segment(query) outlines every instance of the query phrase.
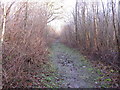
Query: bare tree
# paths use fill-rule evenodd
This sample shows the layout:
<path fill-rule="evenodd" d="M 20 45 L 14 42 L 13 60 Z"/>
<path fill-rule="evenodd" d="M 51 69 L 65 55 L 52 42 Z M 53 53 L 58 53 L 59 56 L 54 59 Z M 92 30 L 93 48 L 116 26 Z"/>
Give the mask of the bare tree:
<path fill-rule="evenodd" d="M 77 23 L 78 17 L 78 0 L 76 0 L 75 11 L 75 21 L 74 19 L 75 25 L 75 30 L 76 38 L 76 42 L 78 42 L 78 21 Z"/>
<path fill-rule="evenodd" d="M 119 67 L 117 66 L 115 66 L 119 61 L 120 56 L 119 51 L 120 53 L 119 42 L 119 26 L 117 31 L 117 25 L 119 25 L 117 22 L 117 15 L 116 2 L 112 0 L 110 1 L 105 2 L 102 0 L 99 2 L 95 1 L 91 3 L 86 1 L 77 0 L 75 6 L 74 10 L 73 11 L 71 14 L 73 15 L 72 19 L 70 19 L 68 24 L 64 26 L 65 28 L 66 29 L 68 29 L 65 32 L 67 36 L 66 38 L 70 37 L 74 39 L 74 40 L 70 41 L 74 43 L 80 43 L 75 45 L 83 52 L 90 54 L 96 58 L 105 61 L 105 62 L 110 64 L 117 68 Z M 66 42 L 64 38 L 64 42 L 68 43 L 70 42 L 69 39 L 66 40 Z M 74 22 L 74 26 L 73 25 L 69 22 Z M 68 25 L 71 29 L 66 28 L 66 27 L 68 27 Z M 74 27 L 74 29 L 72 30 L 71 31 L 72 27 Z M 72 45 L 74 44 L 69 43 Z M 61 32 L 64 33 L 64 32 L 65 31 Z M 111 19 L 112 17 L 112 21 Z M 117 53 L 116 51 L 117 49 Z M 70 32 L 72 33 L 69 33 Z M 119 58 L 116 58 L 117 57 Z M 110 59 L 111 58 L 113 59 Z"/>
<path fill-rule="evenodd" d="M 5 31 L 6 23 L 6 19 L 8 15 L 10 12 L 10 10 L 12 6 L 15 2 L 12 2 L 8 8 L 7 9 L 5 4 L 4 3 L 3 12 L 3 24 L 2 29 L 1 42 L 2 44 L 3 40 Z"/>
<path fill-rule="evenodd" d="M 112 2 L 112 9 L 113 19 L 112 17 L 114 31 L 115 35 L 116 41 L 118 52 L 118 62 L 119 60 L 120 55 L 119 57 L 120 53 L 120 47 L 119 44 L 120 46 L 119 41 L 119 35 L 118 33 L 117 35 L 117 30 L 115 20 L 115 13 L 114 6 L 115 8 L 114 4 L 115 5 L 113 1 L 114 0 L 110 1 Z M 119 29 L 118 28 L 118 32 L 119 34 Z"/>
<path fill-rule="evenodd" d="M 119 19 L 118 24 L 118 42 L 117 40 L 118 44 L 117 42 L 118 46 L 118 63 L 120 59 L 120 2 L 119 0 L 118 7 L 118 11 L 119 9 L 118 14 L 118 21 Z"/>

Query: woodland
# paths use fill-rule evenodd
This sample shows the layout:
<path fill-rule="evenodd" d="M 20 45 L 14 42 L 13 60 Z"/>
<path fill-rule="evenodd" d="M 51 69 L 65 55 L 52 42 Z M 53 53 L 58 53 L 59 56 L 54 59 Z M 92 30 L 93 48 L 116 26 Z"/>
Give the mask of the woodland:
<path fill-rule="evenodd" d="M 33 2 L 35 1 L 26 0 L 18 2 L 14 0 L 9 1 L 11 2 L 4 2 L 0 1 L 0 62 L 0 78 L 1 76 L 0 83 L 0 88 L 62 88 L 92 88 L 90 87 L 99 88 L 120 88 L 119 74 L 120 70 L 120 9 L 120 2 L 117 0 L 94 0 L 90 2 L 86 0 L 74 0 L 75 4 L 72 9 L 69 16 L 64 14 L 64 4 L 59 4 L 66 0 L 58 2 L 50 0 L 44 0 Z M 92 71 L 96 73 L 98 76 L 95 82 L 93 79 L 88 79 L 78 78 L 77 73 L 79 76 L 83 76 L 78 72 L 84 72 L 83 75 L 84 77 L 88 72 L 92 75 Z M 64 23 L 61 27 L 59 31 L 50 24 L 56 20 L 64 20 Z M 65 75 L 67 79 L 63 78 L 63 76 L 60 76 L 64 70 L 64 68 L 66 73 Z M 82 68 L 77 66 L 77 62 L 81 64 Z M 69 69 L 73 69 L 70 71 L 76 75 L 70 73 Z M 87 62 L 86 64 L 82 63 L 85 60 Z M 56 27 L 60 23 L 56 23 Z M 82 61 L 75 61 L 79 59 Z M 90 82 L 91 87 L 88 86 Z M 87 71 L 83 70 L 87 68 Z M 70 74 L 71 78 L 68 78 Z M 84 86 L 84 80 L 86 84 Z M 77 80 L 72 78 L 77 78 Z M 67 83 L 65 85 L 62 83 Z M 58 66 L 58 69 L 55 68 Z M 89 70 L 92 70 L 90 73 Z M 87 75 L 90 78 L 91 76 Z M 74 68 L 78 68 L 77 70 Z M 88 67 L 91 66 L 92 68 Z M 73 54 L 70 53 L 73 52 Z"/>

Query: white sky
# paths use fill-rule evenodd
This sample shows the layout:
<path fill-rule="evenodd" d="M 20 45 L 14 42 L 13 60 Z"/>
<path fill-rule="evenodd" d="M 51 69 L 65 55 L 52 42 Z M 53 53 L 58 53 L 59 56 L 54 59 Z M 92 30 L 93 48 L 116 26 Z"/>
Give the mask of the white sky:
<path fill-rule="evenodd" d="M 61 16 L 63 15 L 67 15 L 66 14 L 68 15 L 71 14 L 72 9 L 73 10 L 76 0 L 60 0 L 62 1 L 58 0 L 54 0 L 58 2 L 60 1 L 63 5 L 63 12 Z M 59 32 L 61 31 L 61 28 L 64 24 L 64 16 L 63 19 L 60 20 L 56 20 L 52 22 L 51 21 L 51 25 Z"/>
<path fill-rule="evenodd" d="M 63 6 L 63 11 L 64 12 L 63 15 L 65 15 L 66 14 L 66 16 L 69 15 L 72 11 L 75 5 L 76 0 L 49 0 L 49 1 L 53 1 L 59 4 L 62 3 Z M 56 20 L 51 23 L 52 26 L 55 27 L 59 31 L 61 30 L 61 26 L 64 24 L 64 20 L 62 19 L 61 20 Z M 26 1 L 26 0 L 0 0 L 0 2 L 6 3 L 5 2 L 17 1 L 17 2 L 20 2 L 20 1 Z M 101 0 L 83 0 L 83 1 L 85 1 L 85 2 L 88 1 L 88 2 L 95 2 L 95 1 L 101 2 Z M 41 2 L 41 1 L 46 1 L 46 0 L 27 0 L 31 2 Z M 107 0 L 102 0 L 103 2 L 106 2 Z M 119 0 L 113 0 L 118 2 Z M 110 0 L 108 0 L 109 2 Z M 48 0 L 47 0 L 48 1 Z M 82 1 L 82 0 L 81 0 Z"/>
<path fill-rule="evenodd" d="M 66 15 L 68 17 L 71 13 L 73 9 L 75 6 L 76 0 L 62 0 L 63 4 L 63 7 L 64 11 L 63 15 Z M 61 27 L 65 24 L 64 20 L 56 20 L 54 21 L 50 24 L 53 24 L 51 25 L 55 27 L 58 32 L 62 31 L 61 30 Z M 101 0 L 81 0 L 82 1 L 89 2 L 101 2 Z M 102 0 L 105 4 L 107 1 L 112 1 L 110 0 Z M 120 0 L 112 0 L 117 2 Z M 59 2 L 61 0 L 54 0 Z M 81 1 L 79 0 L 77 0 L 79 1 Z"/>

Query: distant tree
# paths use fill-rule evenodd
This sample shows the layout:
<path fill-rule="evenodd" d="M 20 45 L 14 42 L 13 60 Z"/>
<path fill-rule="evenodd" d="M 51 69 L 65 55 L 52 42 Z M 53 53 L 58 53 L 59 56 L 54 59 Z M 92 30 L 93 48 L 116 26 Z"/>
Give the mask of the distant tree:
<path fill-rule="evenodd" d="M 118 46 L 118 60 L 120 63 L 120 2 L 119 0 L 118 7 L 118 44 L 117 42 Z"/>

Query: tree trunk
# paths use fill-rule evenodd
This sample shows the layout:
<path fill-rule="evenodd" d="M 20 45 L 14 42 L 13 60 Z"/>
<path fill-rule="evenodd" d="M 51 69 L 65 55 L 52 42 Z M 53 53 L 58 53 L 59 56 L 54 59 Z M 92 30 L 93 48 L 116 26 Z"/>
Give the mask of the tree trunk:
<path fill-rule="evenodd" d="M 117 10 L 119 10 L 118 13 L 118 61 L 120 64 L 120 0 L 119 2 L 119 6 L 118 4 L 119 9 Z"/>
<path fill-rule="evenodd" d="M 96 10 L 96 6 L 93 5 L 93 9 L 94 17 L 94 42 L 96 52 L 98 49 L 97 37 L 98 35 L 98 26 L 97 21 Z"/>
<path fill-rule="evenodd" d="M 113 28 L 114 28 L 115 39 L 116 39 L 116 46 L 117 46 L 117 50 L 118 50 L 118 58 L 117 59 L 118 59 L 118 63 L 120 59 L 120 40 L 119 40 L 119 37 L 120 37 L 119 35 L 120 35 L 120 27 L 118 23 L 118 34 L 117 34 L 117 29 L 115 24 L 115 12 L 114 12 L 114 3 L 113 0 L 112 0 L 112 14 L 113 14 L 112 22 L 113 21 Z M 120 5 L 119 8 L 120 8 Z M 119 9 L 118 9 L 119 10 Z M 119 11 L 118 12 L 119 12 Z"/>
<path fill-rule="evenodd" d="M 103 12 L 104 17 L 103 22 L 103 27 L 105 32 L 106 44 L 107 48 L 109 48 L 109 39 L 108 35 L 109 35 L 107 31 L 108 29 L 108 18 L 107 20 L 108 16 L 108 10 L 107 12 L 107 16 L 106 14 L 105 7 L 103 1 L 104 0 L 101 0 Z M 108 5 L 107 8 L 109 8 Z M 106 48 L 106 47 L 105 46 L 105 48 Z"/>
<path fill-rule="evenodd" d="M 1 45 L 3 42 L 5 32 L 6 22 L 6 9 L 5 4 L 3 10 L 4 10 L 3 21 L 2 31 L 1 40 Z"/>
<path fill-rule="evenodd" d="M 24 24 L 24 29 L 26 29 L 27 24 L 27 20 L 28 12 L 27 14 L 28 10 L 28 2 L 26 0 L 25 5 L 25 11 Z"/>
<path fill-rule="evenodd" d="M 78 17 L 78 8 L 77 10 L 78 6 L 78 1 L 76 0 L 75 11 L 75 31 L 76 41 L 77 44 L 78 40 L 78 34 L 77 36 L 78 32 L 78 28 L 77 23 L 78 25 L 77 21 Z"/>

